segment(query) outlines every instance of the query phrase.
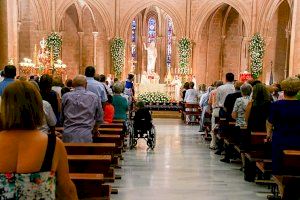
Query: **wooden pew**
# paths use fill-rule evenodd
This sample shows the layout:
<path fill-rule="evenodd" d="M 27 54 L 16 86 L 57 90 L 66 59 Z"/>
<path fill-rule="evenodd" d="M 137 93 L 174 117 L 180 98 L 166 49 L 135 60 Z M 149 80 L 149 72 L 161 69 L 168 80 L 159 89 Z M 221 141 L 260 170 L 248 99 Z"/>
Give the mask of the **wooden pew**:
<path fill-rule="evenodd" d="M 115 119 L 114 118 L 113 123 L 122 123 L 122 125 L 125 121 L 126 120 L 120 119 Z"/>
<path fill-rule="evenodd" d="M 97 130 L 99 130 L 100 134 L 111 134 L 122 135 L 123 128 L 110 128 L 112 127 L 105 128 L 101 127 Z"/>
<path fill-rule="evenodd" d="M 111 155 L 68 155 L 69 171 L 71 173 L 100 173 L 104 175 L 104 178 L 106 182 L 114 182 L 115 179 L 114 168 L 111 167 L 112 158 Z"/>
<path fill-rule="evenodd" d="M 300 170 L 299 172 L 300 166 L 300 150 L 284 150 L 283 153 L 282 174 L 284 175 L 274 175 L 273 178 L 279 189 L 279 194 L 280 192 L 281 199 L 285 200 L 300 199 L 299 186 L 300 188 Z"/>
<path fill-rule="evenodd" d="M 120 135 L 112 134 L 99 134 L 93 137 L 93 142 L 96 143 L 115 143 L 116 145 L 116 147 L 121 147 L 121 148 L 123 147 L 123 143 L 122 139 Z"/>
<path fill-rule="evenodd" d="M 68 155 L 111 155 L 112 157 L 112 164 L 115 166 L 119 166 L 119 157 L 122 151 L 122 149 L 118 147 L 117 148 L 115 143 L 64 143 Z"/>
<path fill-rule="evenodd" d="M 74 184 L 75 184 L 77 192 L 79 199 L 94 199 L 109 200 L 110 198 L 111 190 L 111 186 L 109 185 L 105 185 L 104 183 L 104 179 L 103 174 L 81 173 L 70 173 L 70 177 Z"/>
<path fill-rule="evenodd" d="M 103 123 L 105 124 L 101 124 L 100 127 L 101 128 L 123 128 L 124 124 L 123 126 L 123 123 Z"/>
<path fill-rule="evenodd" d="M 201 114 L 201 110 L 198 103 L 193 104 L 189 103 L 185 103 L 184 108 L 183 115 L 185 124 L 199 124 Z"/>

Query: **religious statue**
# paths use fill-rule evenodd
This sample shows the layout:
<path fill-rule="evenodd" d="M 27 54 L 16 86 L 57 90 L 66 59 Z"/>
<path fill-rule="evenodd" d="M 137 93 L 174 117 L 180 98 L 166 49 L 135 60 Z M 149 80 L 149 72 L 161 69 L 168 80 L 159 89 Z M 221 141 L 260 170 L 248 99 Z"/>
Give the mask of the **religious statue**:
<path fill-rule="evenodd" d="M 175 85 L 175 93 L 174 97 L 175 101 L 179 102 L 181 97 L 180 92 L 181 87 L 182 85 L 181 81 L 178 76 L 179 75 L 176 75 L 171 83 L 174 87 Z"/>
<path fill-rule="evenodd" d="M 196 78 L 193 74 L 192 79 L 193 84 L 194 82 L 194 90 L 195 88 L 198 92 L 198 87 Z"/>
<path fill-rule="evenodd" d="M 141 76 L 141 84 L 145 85 L 146 84 L 150 84 L 150 80 L 148 78 L 148 73 L 145 71 L 144 71 Z"/>
<path fill-rule="evenodd" d="M 157 55 L 157 50 L 155 46 L 155 42 L 153 40 L 149 45 L 149 46 L 148 48 L 144 42 L 144 47 L 147 52 L 147 72 L 150 73 L 153 71 L 155 71 L 155 66 Z"/>

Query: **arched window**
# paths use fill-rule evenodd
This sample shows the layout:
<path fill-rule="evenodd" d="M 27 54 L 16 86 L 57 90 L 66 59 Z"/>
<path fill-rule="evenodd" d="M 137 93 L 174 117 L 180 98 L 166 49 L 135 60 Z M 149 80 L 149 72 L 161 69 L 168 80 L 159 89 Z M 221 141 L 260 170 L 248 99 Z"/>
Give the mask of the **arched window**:
<path fill-rule="evenodd" d="M 136 47 L 137 41 L 137 26 L 136 19 L 134 19 L 131 24 L 131 52 L 132 60 L 136 61 L 137 59 L 137 51 Z"/>
<path fill-rule="evenodd" d="M 171 63 L 172 49 L 172 44 L 173 28 L 173 23 L 169 16 L 167 19 L 167 56 L 166 61 L 168 69 L 169 68 L 171 67 Z"/>
<path fill-rule="evenodd" d="M 156 37 L 156 20 L 152 17 L 150 17 L 148 23 L 148 43 L 151 43 L 153 40 L 155 43 Z"/>

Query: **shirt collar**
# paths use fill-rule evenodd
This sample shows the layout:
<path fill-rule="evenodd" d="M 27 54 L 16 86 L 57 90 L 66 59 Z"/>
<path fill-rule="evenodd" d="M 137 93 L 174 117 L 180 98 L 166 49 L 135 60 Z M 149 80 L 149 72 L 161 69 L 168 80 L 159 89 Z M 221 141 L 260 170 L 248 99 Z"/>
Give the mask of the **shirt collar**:
<path fill-rule="evenodd" d="M 84 87 L 80 86 L 81 87 L 77 87 L 76 86 L 75 91 L 79 91 L 86 90 Z"/>
<path fill-rule="evenodd" d="M 87 80 L 95 80 L 94 77 L 86 77 Z"/>

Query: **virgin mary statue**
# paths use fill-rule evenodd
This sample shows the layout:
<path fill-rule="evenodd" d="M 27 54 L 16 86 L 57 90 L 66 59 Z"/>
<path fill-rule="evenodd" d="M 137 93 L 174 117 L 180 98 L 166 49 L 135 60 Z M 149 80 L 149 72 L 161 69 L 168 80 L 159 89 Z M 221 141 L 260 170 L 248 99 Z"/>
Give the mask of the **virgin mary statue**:
<path fill-rule="evenodd" d="M 157 55 L 157 50 L 155 46 L 155 42 L 153 41 L 152 41 L 149 46 L 148 48 L 144 42 L 144 47 L 147 52 L 147 72 L 150 73 L 154 71 L 155 71 L 155 66 Z"/>

